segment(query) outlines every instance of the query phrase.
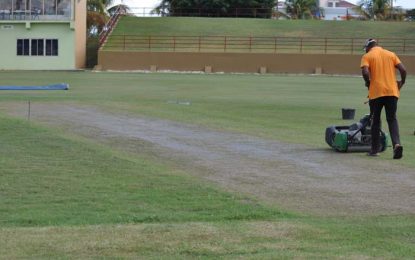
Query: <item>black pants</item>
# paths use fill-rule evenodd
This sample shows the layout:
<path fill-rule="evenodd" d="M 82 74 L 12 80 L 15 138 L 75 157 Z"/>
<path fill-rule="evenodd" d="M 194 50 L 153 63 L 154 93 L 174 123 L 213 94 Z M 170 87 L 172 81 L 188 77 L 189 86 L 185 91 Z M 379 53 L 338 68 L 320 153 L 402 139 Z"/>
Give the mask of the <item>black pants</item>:
<path fill-rule="evenodd" d="M 372 115 L 371 137 L 372 139 L 372 152 L 376 152 L 379 151 L 380 145 L 380 128 L 381 114 L 383 107 L 385 107 L 386 117 L 393 146 L 393 148 L 396 144 L 400 144 L 399 128 L 397 119 L 396 114 L 397 108 L 398 98 L 393 96 L 387 96 L 381 97 L 369 101 L 371 115 Z"/>

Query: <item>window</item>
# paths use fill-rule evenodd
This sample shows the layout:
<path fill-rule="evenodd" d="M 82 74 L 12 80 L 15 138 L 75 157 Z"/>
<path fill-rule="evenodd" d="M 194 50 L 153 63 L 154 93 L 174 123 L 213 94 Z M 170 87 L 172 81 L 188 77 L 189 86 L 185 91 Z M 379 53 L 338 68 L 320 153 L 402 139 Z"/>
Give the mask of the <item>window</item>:
<path fill-rule="evenodd" d="M 58 39 L 17 39 L 17 56 L 58 56 Z"/>
<path fill-rule="evenodd" d="M 46 56 L 57 56 L 58 54 L 58 40 L 56 39 L 46 39 Z"/>
<path fill-rule="evenodd" d="M 43 56 L 44 54 L 44 39 L 32 39 L 31 42 L 31 55 L 34 56 Z"/>
<path fill-rule="evenodd" d="M 20 56 L 29 56 L 29 39 L 18 39 L 17 42 L 17 55 Z"/>

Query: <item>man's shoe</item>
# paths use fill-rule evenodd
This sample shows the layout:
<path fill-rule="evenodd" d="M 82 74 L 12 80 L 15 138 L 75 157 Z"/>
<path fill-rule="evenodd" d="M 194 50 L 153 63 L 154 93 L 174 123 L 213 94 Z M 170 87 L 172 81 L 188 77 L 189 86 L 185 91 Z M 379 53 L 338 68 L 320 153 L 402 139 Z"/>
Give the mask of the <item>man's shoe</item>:
<path fill-rule="evenodd" d="M 375 157 L 379 156 L 379 153 L 370 151 L 370 152 L 367 153 L 367 156 Z"/>
<path fill-rule="evenodd" d="M 393 151 L 393 159 L 401 159 L 403 155 L 403 147 L 400 145 L 396 145 Z"/>

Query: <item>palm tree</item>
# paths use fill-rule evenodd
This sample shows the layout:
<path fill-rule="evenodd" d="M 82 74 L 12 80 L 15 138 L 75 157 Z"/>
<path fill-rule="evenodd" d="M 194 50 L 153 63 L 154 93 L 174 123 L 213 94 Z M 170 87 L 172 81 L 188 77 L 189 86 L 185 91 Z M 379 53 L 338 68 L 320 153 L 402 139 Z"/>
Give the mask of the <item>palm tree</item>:
<path fill-rule="evenodd" d="M 89 34 L 96 35 L 100 33 L 105 25 L 105 24 L 109 17 L 109 14 L 107 10 L 108 6 L 112 4 L 113 0 L 87 0 L 87 30 Z"/>
<path fill-rule="evenodd" d="M 109 18 L 109 13 L 106 9 L 112 4 L 112 0 L 87 0 L 87 30 L 88 34 L 87 45 L 87 67 L 91 68 L 97 64 L 98 49 L 100 45 L 98 36 L 103 29 L 106 23 Z"/>
<path fill-rule="evenodd" d="M 107 14 L 107 7 L 111 5 L 113 2 L 113 0 L 87 0 L 87 10 L 97 12 L 103 14 Z"/>
<path fill-rule="evenodd" d="M 122 14 L 127 14 L 131 13 L 131 11 L 130 7 L 124 4 L 120 4 L 113 6 L 107 10 L 110 15 L 112 16 L 117 13 Z"/>
<path fill-rule="evenodd" d="M 196 10 L 198 10 L 198 14 L 202 16 L 207 16 L 211 15 L 224 16 L 233 15 L 234 10 L 239 9 L 250 9 L 253 11 L 252 15 L 254 16 L 255 11 L 262 12 L 259 14 L 264 16 L 262 17 L 267 17 L 271 15 L 271 11 L 275 0 L 162 0 L 158 6 L 153 10 L 154 13 L 158 13 L 164 15 L 175 16 L 184 14 L 186 15 L 190 14 Z"/>
<path fill-rule="evenodd" d="M 397 0 L 362 0 L 358 3 L 358 7 L 357 11 L 361 13 L 365 17 L 376 20 L 380 20 L 401 19 L 403 15 L 402 10 L 393 7 L 393 3 Z"/>
<path fill-rule="evenodd" d="M 286 0 L 287 9 L 286 10 L 289 15 L 294 19 L 303 19 L 310 18 L 314 17 L 319 8 L 318 7 L 318 1 L 312 0 Z"/>

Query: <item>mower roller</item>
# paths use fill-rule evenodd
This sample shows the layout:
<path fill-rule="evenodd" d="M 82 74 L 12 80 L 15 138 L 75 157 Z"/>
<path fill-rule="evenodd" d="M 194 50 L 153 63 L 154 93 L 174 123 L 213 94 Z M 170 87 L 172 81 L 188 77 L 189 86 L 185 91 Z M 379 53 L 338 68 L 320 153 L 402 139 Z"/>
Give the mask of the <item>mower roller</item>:
<path fill-rule="evenodd" d="M 335 150 L 341 152 L 369 152 L 371 149 L 371 115 L 366 115 L 358 122 L 352 124 L 348 126 L 330 126 L 326 128 L 325 137 L 326 143 Z M 380 148 L 379 152 L 382 152 L 386 150 L 388 143 L 388 135 L 381 130 L 380 133 Z"/>

